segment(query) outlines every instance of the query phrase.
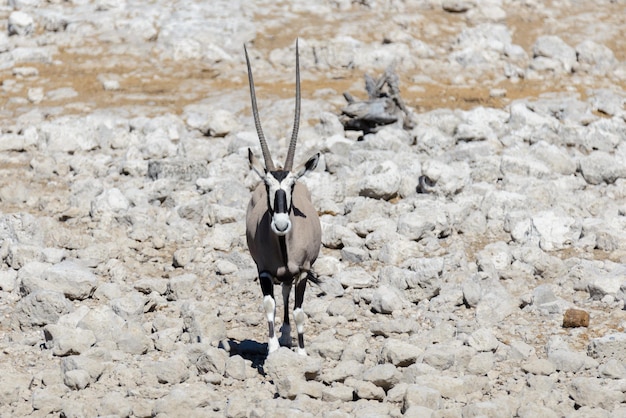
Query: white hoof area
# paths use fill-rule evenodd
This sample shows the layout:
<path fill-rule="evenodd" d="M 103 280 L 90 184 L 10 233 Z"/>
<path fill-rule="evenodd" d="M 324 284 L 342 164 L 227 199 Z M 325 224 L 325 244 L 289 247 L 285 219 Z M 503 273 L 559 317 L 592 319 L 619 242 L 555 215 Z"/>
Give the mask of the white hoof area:
<path fill-rule="evenodd" d="M 298 348 L 297 350 L 297 354 L 304 356 L 307 356 L 307 353 L 305 349 L 303 348 Z"/>
<path fill-rule="evenodd" d="M 275 337 L 273 338 L 271 338 L 268 342 L 268 353 L 271 353 L 277 350 L 280 346 L 278 339 Z"/>

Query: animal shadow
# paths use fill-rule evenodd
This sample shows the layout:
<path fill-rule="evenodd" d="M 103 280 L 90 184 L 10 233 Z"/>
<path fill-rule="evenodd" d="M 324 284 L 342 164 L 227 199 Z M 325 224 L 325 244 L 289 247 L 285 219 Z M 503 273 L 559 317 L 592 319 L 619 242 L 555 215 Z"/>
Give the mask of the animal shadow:
<path fill-rule="evenodd" d="M 263 368 L 267 355 L 268 348 L 267 343 L 262 343 L 252 340 L 247 339 L 242 341 L 236 341 L 229 338 L 228 343 L 229 349 L 223 345 L 219 347 L 229 351 L 229 356 L 239 355 L 243 358 L 252 362 L 252 366 L 258 370 L 260 374 L 265 375 Z"/>

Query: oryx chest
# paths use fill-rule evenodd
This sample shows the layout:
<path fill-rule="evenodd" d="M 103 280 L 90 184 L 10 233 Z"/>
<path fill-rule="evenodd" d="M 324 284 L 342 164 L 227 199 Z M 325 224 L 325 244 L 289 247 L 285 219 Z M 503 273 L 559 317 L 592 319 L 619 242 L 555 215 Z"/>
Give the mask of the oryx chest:
<path fill-rule="evenodd" d="M 272 228 L 272 215 L 268 207 L 268 199 L 267 190 L 264 184 L 260 184 L 254 191 L 247 210 L 247 241 L 250 252 L 258 268 L 259 272 L 266 271 L 279 280 L 289 280 L 301 272 L 310 270 L 313 263 L 318 255 L 321 243 L 321 229 L 318 215 L 311 202 L 308 190 L 304 185 L 298 182 L 294 187 L 291 197 L 291 209 L 288 214 L 291 225 L 289 232 L 282 237 L 277 235 Z"/>

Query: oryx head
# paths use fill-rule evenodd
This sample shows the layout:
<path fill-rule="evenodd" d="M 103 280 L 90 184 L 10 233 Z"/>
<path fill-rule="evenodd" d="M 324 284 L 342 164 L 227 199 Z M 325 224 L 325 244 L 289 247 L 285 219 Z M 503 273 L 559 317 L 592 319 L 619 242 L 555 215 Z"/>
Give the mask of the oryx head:
<path fill-rule="evenodd" d="M 263 133 L 258 113 L 253 77 L 247 50 L 244 45 L 252 107 L 256 130 L 258 135 L 265 164 L 264 168 L 249 148 L 248 153 L 251 168 L 257 173 L 265 185 L 267 193 L 267 208 L 271 218 L 271 227 L 274 233 L 280 236 L 284 236 L 291 230 L 292 224 L 290 214 L 293 210 L 293 193 L 295 185 L 298 179 L 308 172 L 316 168 L 319 158 L 319 153 L 310 158 L 302 167 L 294 171 L 292 169 L 298 133 L 300 116 L 300 83 L 299 64 L 298 43 L 296 43 L 296 94 L 295 113 L 293 129 L 284 168 L 277 168 L 274 164 L 266 141 Z"/>

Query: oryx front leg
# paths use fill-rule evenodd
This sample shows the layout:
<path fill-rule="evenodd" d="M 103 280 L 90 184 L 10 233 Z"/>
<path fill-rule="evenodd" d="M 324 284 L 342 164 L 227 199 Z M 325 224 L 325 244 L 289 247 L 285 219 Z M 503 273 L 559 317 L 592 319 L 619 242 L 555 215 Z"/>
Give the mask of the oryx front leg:
<path fill-rule="evenodd" d="M 283 306 L 284 308 L 283 323 L 280 330 L 281 334 L 279 341 L 281 346 L 290 347 L 292 343 L 291 336 L 291 331 L 289 315 L 289 298 L 292 286 L 291 283 L 287 284 L 283 282 L 282 286 Z"/>
<path fill-rule="evenodd" d="M 295 292 L 295 297 L 294 318 L 295 320 L 298 338 L 298 354 L 307 355 L 304 345 L 304 324 L 306 319 L 306 315 L 302 309 L 302 307 L 306 285 L 308 273 L 303 273 L 296 283 Z"/>
<path fill-rule="evenodd" d="M 262 272 L 259 276 L 261 286 L 264 297 L 263 300 L 263 307 L 267 319 L 269 335 L 268 344 L 268 353 L 275 351 L 280 347 L 279 342 L 275 334 L 275 311 L 276 305 L 274 297 L 273 281 L 271 275 L 266 272 Z"/>

